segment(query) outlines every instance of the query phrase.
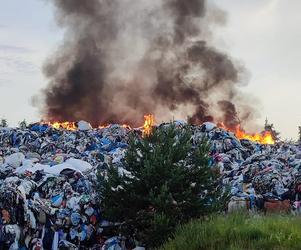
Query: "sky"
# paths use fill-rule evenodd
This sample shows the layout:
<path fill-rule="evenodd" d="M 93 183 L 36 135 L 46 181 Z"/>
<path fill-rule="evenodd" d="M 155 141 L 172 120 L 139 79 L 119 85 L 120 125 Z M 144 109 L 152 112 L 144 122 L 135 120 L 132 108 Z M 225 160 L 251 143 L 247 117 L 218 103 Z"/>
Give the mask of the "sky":
<path fill-rule="evenodd" d="M 214 42 L 219 49 L 227 52 L 230 56 L 244 65 L 248 72 L 249 78 L 248 85 L 242 88 L 244 92 L 253 97 L 260 115 L 257 119 L 258 124 L 263 126 L 266 116 L 281 133 L 283 139 L 297 138 L 298 128 L 301 123 L 301 98 L 299 98 L 301 91 L 301 60 L 301 31 L 299 27 L 301 23 L 301 14 L 300 16 L 301 0 L 296 0 L 209 0 L 227 12 L 227 24 L 221 27 L 214 27 Z M 30 122 L 41 120 L 37 108 L 32 105 L 32 96 L 38 94 L 40 90 L 46 86 L 47 82 L 42 73 L 42 67 L 45 60 L 51 54 L 62 39 L 63 33 L 55 24 L 52 6 L 45 0 L 0 0 L 1 4 L 0 15 L 0 117 L 5 117 L 12 126 L 16 125 L 20 121 L 25 119 Z"/>

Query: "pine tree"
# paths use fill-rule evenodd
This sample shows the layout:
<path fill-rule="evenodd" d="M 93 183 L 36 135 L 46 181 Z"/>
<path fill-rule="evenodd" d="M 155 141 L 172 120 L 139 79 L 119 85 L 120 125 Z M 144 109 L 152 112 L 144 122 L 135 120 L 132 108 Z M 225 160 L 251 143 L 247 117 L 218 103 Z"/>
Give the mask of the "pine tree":
<path fill-rule="evenodd" d="M 0 122 L 0 127 L 8 127 L 8 124 L 6 119 L 2 118 Z"/>
<path fill-rule="evenodd" d="M 106 177 L 100 176 L 100 194 L 105 215 L 107 219 L 117 222 L 124 222 L 126 235 L 132 235 L 150 247 L 159 246 L 172 233 L 176 225 L 215 211 L 217 200 L 220 194 L 217 190 L 218 182 L 218 174 L 208 166 L 209 154 L 209 143 L 204 139 L 198 146 L 194 146 L 191 141 L 191 132 L 186 128 L 177 128 L 173 125 L 169 126 L 158 128 L 148 137 L 141 139 L 134 135 L 130 140 L 129 145 L 125 158 L 123 176 L 119 173 L 115 166 L 111 166 Z"/>
<path fill-rule="evenodd" d="M 19 125 L 20 129 L 24 130 L 25 129 L 27 128 L 27 123 L 25 119 L 23 121 L 19 122 Z"/>

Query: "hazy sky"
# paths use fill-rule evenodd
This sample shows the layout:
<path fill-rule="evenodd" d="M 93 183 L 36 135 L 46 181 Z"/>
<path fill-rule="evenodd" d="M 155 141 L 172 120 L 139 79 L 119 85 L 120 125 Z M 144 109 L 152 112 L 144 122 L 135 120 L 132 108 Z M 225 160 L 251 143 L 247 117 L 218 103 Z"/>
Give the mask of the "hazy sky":
<path fill-rule="evenodd" d="M 248 70 L 250 77 L 248 86 L 243 91 L 257 97 L 258 109 L 261 116 L 258 120 L 258 124 L 263 124 L 266 116 L 274 124 L 284 138 L 297 138 L 298 126 L 301 122 L 301 98 L 297 98 L 301 95 L 301 70 L 299 70 L 301 63 L 301 17 L 300 13 L 301 0 L 214 0 L 215 4 L 225 10 L 228 14 L 228 20 L 227 25 L 217 28 L 214 33 L 216 45 L 222 50 L 226 51 L 234 58 L 242 62 Z M 37 109 L 31 106 L 31 97 L 47 84 L 41 72 L 41 68 L 46 57 L 49 56 L 61 39 L 63 34 L 55 25 L 51 4 L 44 0 L 1 0 L 0 17 L 0 117 L 6 117 L 12 126 L 24 118 L 29 121 L 36 121 L 40 118 Z"/>

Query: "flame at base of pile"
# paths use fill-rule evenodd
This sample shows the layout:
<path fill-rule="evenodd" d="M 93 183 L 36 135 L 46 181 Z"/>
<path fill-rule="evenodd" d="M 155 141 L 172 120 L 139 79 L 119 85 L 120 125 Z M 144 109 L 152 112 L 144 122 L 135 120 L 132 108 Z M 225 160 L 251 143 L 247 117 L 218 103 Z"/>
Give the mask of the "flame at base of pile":
<path fill-rule="evenodd" d="M 217 126 L 228 131 L 233 132 L 238 139 L 245 139 L 263 144 L 275 144 L 275 140 L 274 140 L 271 132 L 269 131 L 264 131 L 261 133 L 250 134 L 245 132 L 241 127 L 240 125 L 236 126 L 235 130 L 227 128 L 223 123 L 221 123 Z M 142 136 L 145 137 L 150 136 L 155 123 L 154 115 L 150 114 L 146 115 L 144 115 L 144 124 L 142 128 L 141 126 L 142 132 Z M 42 122 L 42 124 L 45 124 L 50 126 L 56 129 L 64 129 L 73 131 L 77 130 L 77 123 L 75 122 L 58 122 L 54 121 L 56 122 Z M 100 129 L 108 127 L 110 125 L 101 125 L 97 127 Z M 129 125 L 125 124 L 121 126 L 128 129 L 132 129 Z"/>
<path fill-rule="evenodd" d="M 67 122 L 61 122 L 55 121 L 53 122 L 42 122 L 42 124 L 45 124 L 52 127 L 56 129 L 64 129 L 73 131 L 77 130 L 77 127 L 76 122 L 71 122 L 65 121 Z"/>
<path fill-rule="evenodd" d="M 274 140 L 271 132 L 269 131 L 264 131 L 260 133 L 256 133 L 252 134 L 247 133 L 242 129 L 240 125 L 237 125 L 235 129 L 235 130 L 230 129 L 226 127 L 223 123 L 220 123 L 219 126 L 220 127 L 224 129 L 234 133 L 237 138 L 241 140 L 241 139 L 245 139 L 262 144 L 267 144 L 271 145 L 275 144 L 275 140 Z"/>
<path fill-rule="evenodd" d="M 248 139 L 248 140 L 257 142 L 261 144 L 275 144 L 275 142 L 272 135 L 270 131 L 264 131 L 261 133 L 250 134 L 246 134 L 241 128 L 239 125 L 236 128 L 235 134 L 238 139 Z"/>

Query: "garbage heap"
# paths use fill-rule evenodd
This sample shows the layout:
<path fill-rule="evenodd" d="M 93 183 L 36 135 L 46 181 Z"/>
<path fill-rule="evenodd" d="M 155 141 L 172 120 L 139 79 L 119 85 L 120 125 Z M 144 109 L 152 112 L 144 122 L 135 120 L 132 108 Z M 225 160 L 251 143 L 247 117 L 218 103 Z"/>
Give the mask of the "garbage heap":
<path fill-rule="evenodd" d="M 98 206 L 99 202 L 96 190 L 97 172 L 106 170 L 109 164 L 118 164 L 123 157 L 127 146 L 128 136 L 130 129 L 124 126 L 114 125 L 99 129 L 92 129 L 88 127 L 82 127 L 75 131 L 54 128 L 46 124 L 35 124 L 24 130 L 9 128 L 0 128 L 0 249 L 20 249 L 25 246 L 25 249 L 73 249 L 120 249 L 123 240 L 118 237 L 108 238 L 118 225 L 111 224 L 103 219 Z M 141 133 L 141 131 L 132 131 L 131 132 Z"/>
<path fill-rule="evenodd" d="M 238 140 L 233 133 L 217 127 L 211 123 L 205 123 L 201 126 L 196 128 L 194 134 L 195 141 L 199 137 L 204 134 L 210 139 L 211 145 L 211 154 L 210 165 L 218 167 L 221 173 L 223 186 L 230 188 L 231 200 L 249 200 L 273 201 L 290 200 L 292 204 L 301 199 L 301 148 L 299 144 L 295 143 L 288 143 L 280 142 L 272 145 L 259 143 L 244 139 Z M 254 203 L 254 208 L 259 209 L 264 208 Z M 300 210 L 300 204 L 297 208 Z"/>
<path fill-rule="evenodd" d="M 97 171 L 106 171 L 109 164 L 115 165 L 121 173 L 125 171 L 122 167 L 122 160 L 126 151 L 129 133 L 135 133 L 142 135 L 142 129 L 131 129 L 127 126 L 115 125 L 94 129 L 84 123 L 75 130 L 57 129 L 48 124 L 37 124 L 30 125 L 27 129 L 5 128 L 0 128 L 0 249 L 76 249 L 125 249 L 127 244 L 126 240 L 119 237 L 110 238 L 118 226 L 107 221 L 102 217 L 97 192 Z M 193 132 L 193 141 L 197 144 L 203 136 L 207 136 L 211 143 L 211 156 L 209 164 L 220 169 L 223 184 L 231 186 L 231 196 L 236 197 L 247 197 L 251 195 L 266 196 L 276 199 L 281 199 L 290 192 L 301 189 L 301 175 L 299 170 L 301 163 L 301 152 L 298 145 L 289 144 L 263 145 L 246 140 L 238 140 L 234 134 L 216 126 L 211 123 L 205 123 L 200 126 L 191 126 L 181 122 L 176 122 L 176 126 L 188 126 Z"/>

